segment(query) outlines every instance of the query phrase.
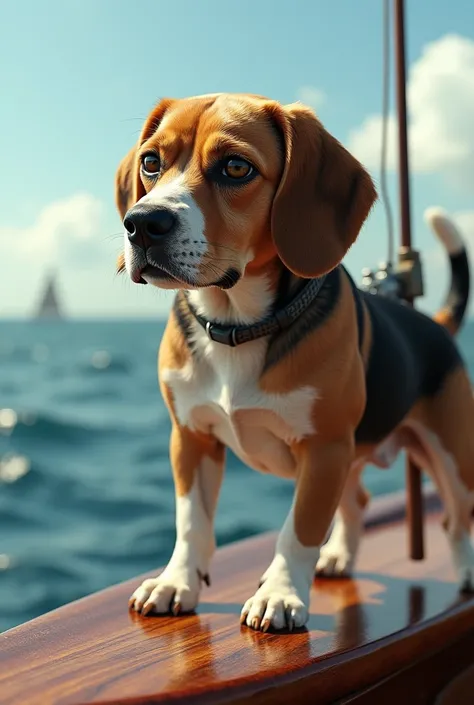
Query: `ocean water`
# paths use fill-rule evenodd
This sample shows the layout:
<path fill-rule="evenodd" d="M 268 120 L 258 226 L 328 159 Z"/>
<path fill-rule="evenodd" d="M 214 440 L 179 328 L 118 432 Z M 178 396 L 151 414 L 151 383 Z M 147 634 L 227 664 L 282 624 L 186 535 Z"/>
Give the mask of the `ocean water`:
<path fill-rule="evenodd" d="M 168 457 L 170 422 L 156 382 L 156 353 L 164 327 L 164 321 L 132 321 L 88 322 L 0 322 L 0 632 L 68 602 L 163 564 L 171 553 L 174 540 L 174 492 Z M 251 471 L 230 453 L 216 520 L 218 546 L 282 525 L 291 502 L 292 483 Z M 400 460 L 390 472 L 368 467 L 364 479 L 374 496 L 403 487 L 403 464 Z M 459 336 L 462 350 L 474 377 L 474 323 L 469 323 Z"/>

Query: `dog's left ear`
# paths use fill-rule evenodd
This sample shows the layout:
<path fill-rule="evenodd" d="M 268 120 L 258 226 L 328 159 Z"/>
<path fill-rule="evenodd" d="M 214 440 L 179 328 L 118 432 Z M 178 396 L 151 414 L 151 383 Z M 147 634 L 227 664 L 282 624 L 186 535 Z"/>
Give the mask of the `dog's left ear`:
<path fill-rule="evenodd" d="M 272 213 L 272 235 L 278 254 L 285 265 L 294 273 L 301 277 L 312 278 L 328 272 L 340 262 L 356 238 L 376 198 L 376 191 L 371 178 L 359 162 L 333 137 L 328 133 L 310 109 L 298 104 L 282 107 L 276 103 L 271 110 L 272 118 L 279 128 L 283 136 L 285 152 L 283 173 L 274 199 Z"/>

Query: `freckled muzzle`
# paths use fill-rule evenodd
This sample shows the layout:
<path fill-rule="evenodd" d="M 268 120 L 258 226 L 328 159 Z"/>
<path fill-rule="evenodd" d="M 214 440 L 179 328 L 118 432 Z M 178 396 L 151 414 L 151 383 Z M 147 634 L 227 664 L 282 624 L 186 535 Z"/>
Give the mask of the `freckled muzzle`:
<path fill-rule="evenodd" d="M 207 243 L 200 228 L 199 235 L 194 234 L 186 217 L 180 217 L 177 212 L 179 208 L 171 209 L 163 205 L 142 203 L 135 205 L 127 211 L 123 220 L 130 251 L 129 264 L 128 268 L 132 281 L 143 284 L 151 283 L 160 287 L 173 288 L 173 284 L 180 289 L 182 286 L 194 288 L 216 286 L 222 289 L 231 289 L 241 277 L 241 272 L 234 267 L 228 267 L 219 275 L 220 267 L 211 261 L 203 265 L 210 275 L 209 280 L 200 268 Z M 189 209 L 183 209 L 186 214 Z"/>

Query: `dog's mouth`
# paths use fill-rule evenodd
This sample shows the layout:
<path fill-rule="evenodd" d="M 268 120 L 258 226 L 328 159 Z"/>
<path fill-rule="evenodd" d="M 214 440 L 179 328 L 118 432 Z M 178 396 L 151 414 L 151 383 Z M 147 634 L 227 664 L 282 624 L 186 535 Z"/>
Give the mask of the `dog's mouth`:
<path fill-rule="evenodd" d="M 178 281 L 177 279 L 168 272 L 162 268 L 154 265 L 147 265 L 141 272 L 142 278 L 144 275 L 150 278 L 167 280 Z"/>
<path fill-rule="evenodd" d="M 169 273 L 168 271 L 155 265 L 148 264 L 140 271 L 140 283 L 149 284 L 147 283 L 154 284 L 157 286 L 169 288 L 177 288 L 181 287 L 187 283 Z"/>
<path fill-rule="evenodd" d="M 134 268 L 131 274 L 131 278 L 134 283 L 145 284 L 150 284 L 159 288 L 172 289 L 193 289 L 213 287 L 217 287 L 224 290 L 232 288 L 241 278 L 241 274 L 236 268 L 230 268 L 223 273 L 221 277 L 210 282 L 201 283 L 191 280 L 185 273 L 177 272 L 171 263 L 161 263 L 161 266 L 147 261 L 143 266 Z"/>

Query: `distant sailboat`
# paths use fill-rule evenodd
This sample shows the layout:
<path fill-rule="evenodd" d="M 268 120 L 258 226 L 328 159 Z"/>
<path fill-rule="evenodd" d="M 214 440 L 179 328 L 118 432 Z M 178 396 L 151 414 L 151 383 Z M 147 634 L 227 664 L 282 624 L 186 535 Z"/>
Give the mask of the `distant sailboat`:
<path fill-rule="evenodd" d="M 63 317 L 57 293 L 56 280 L 55 274 L 52 271 L 47 277 L 44 291 L 39 303 L 35 316 L 38 319 L 59 319 Z"/>

